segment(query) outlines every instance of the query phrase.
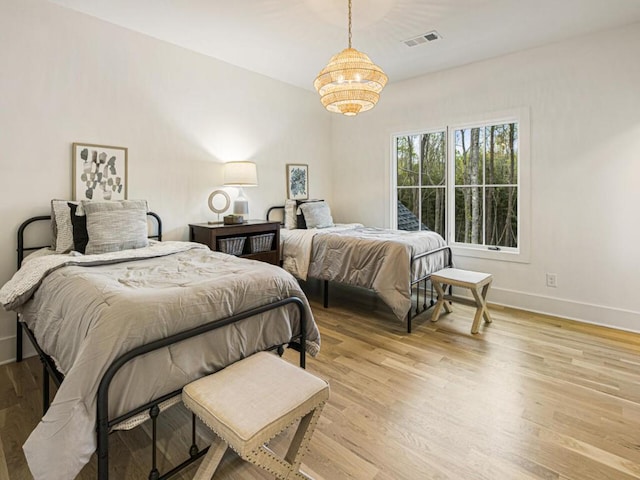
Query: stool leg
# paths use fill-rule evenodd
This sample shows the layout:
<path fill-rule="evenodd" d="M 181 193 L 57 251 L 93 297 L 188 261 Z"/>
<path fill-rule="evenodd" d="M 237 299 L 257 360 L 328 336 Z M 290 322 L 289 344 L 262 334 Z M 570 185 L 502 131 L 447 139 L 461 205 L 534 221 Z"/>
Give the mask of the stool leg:
<path fill-rule="evenodd" d="M 478 333 L 479 329 L 479 325 L 480 321 L 483 316 L 490 319 L 490 316 L 486 306 L 485 298 L 488 285 L 486 285 L 481 294 L 477 288 L 470 288 L 476 302 L 477 307 L 472 326 L 471 333 L 473 334 Z"/>
<path fill-rule="evenodd" d="M 286 454 L 284 460 L 276 455 L 265 445 L 249 453 L 244 459 L 262 468 L 275 475 L 278 479 L 285 480 L 295 479 L 300 480 L 314 480 L 299 469 L 300 465 L 316 427 L 317 423 L 325 404 L 321 404 L 302 418 L 299 423 L 293 438 Z"/>
<path fill-rule="evenodd" d="M 210 480 L 215 472 L 224 454 L 228 447 L 227 443 L 220 438 L 216 436 L 201 464 L 194 477 L 194 480 Z"/>
<path fill-rule="evenodd" d="M 483 287 L 482 292 L 482 296 L 483 302 L 485 306 L 484 313 L 484 318 L 486 323 L 491 323 L 492 321 L 492 317 L 491 319 L 490 313 L 486 305 L 486 297 L 490 286 L 490 282 Z"/>
<path fill-rule="evenodd" d="M 446 302 L 444 297 L 445 295 L 443 288 L 444 285 L 437 281 L 432 281 L 432 285 L 435 287 L 437 294 L 437 302 L 434 307 L 434 309 L 431 320 L 433 322 L 437 322 L 439 318 L 441 310 L 443 306 L 447 312 L 447 313 L 451 313 L 452 309 L 450 305 Z"/>
<path fill-rule="evenodd" d="M 299 469 L 302 458 L 308 446 L 315 429 L 324 405 L 320 405 L 300 420 L 297 430 L 285 456 L 285 460 L 290 463 L 292 467 L 292 471 L 298 471 Z"/>

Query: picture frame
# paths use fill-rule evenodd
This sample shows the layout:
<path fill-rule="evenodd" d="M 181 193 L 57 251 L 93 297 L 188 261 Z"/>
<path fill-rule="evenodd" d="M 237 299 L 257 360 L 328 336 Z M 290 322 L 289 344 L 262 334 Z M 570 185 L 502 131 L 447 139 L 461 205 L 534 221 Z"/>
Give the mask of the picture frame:
<path fill-rule="evenodd" d="M 123 200 L 128 198 L 128 183 L 127 179 L 128 165 L 128 149 L 124 147 L 91 144 L 85 143 L 73 143 L 72 148 L 72 200 Z"/>
<path fill-rule="evenodd" d="M 309 188 L 308 165 L 304 164 L 286 164 L 287 182 L 287 198 L 294 200 L 304 200 L 309 198 Z"/>

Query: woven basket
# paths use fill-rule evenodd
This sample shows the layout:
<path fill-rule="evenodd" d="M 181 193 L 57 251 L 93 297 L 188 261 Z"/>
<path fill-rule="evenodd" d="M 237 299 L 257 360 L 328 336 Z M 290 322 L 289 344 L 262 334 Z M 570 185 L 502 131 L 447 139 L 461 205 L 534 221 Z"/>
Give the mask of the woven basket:
<path fill-rule="evenodd" d="M 250 237 L 250 245 L 252 253 L 256 253 L 263 252 L 271 250 L 273 239 L 275 235 L 274 233 L 269 233 L 267 234 L 256 235 Z"/>
<path fill-rule="evenodd" d="M 218 240 L 219 251 L 229 254 L 234 255 L 242 255 L 246 238 L 247 237 L 232 237 L 230 238 L 222 238 Z"/>

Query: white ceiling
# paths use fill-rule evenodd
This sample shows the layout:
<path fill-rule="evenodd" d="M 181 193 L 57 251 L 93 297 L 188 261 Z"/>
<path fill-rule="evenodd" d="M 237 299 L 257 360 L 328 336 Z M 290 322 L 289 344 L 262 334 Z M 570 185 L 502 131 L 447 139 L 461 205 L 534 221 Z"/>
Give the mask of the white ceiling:
<path fill-rule="evenodd" d="M 640 0 L 353 0 L 353 47 L 365 52 L 388 74 L 390 83 L 432 72 L 613 27 L 640 21 Z M 347 47 L 347 0 L 49 0 L 54 3 L 100 18 L 107 21 L 306 89 L 311 89 L 314 78 L 332 56 Z M 402 41 L 433 30 L 440 32 L 441 40 L 409 48 Z"/>

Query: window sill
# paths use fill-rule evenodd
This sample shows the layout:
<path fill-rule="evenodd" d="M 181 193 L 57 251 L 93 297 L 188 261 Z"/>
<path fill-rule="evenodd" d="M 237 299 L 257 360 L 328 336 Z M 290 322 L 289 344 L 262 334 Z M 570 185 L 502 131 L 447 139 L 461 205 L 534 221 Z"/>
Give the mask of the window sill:
<path fill-rule="evenodd" d="M 477 248 L 466 246 L 452 244 L 451 248 L 454 258 L 457 256 L 464 257 L 470 257 L 491 260 L 511 262 L 522 263 L 529 263 L 530 261 L 528 253 L 523 252 L 522 249 L 518 250 L 490 250 L 486 247 Z"/>

